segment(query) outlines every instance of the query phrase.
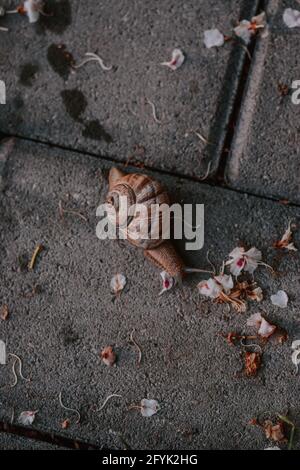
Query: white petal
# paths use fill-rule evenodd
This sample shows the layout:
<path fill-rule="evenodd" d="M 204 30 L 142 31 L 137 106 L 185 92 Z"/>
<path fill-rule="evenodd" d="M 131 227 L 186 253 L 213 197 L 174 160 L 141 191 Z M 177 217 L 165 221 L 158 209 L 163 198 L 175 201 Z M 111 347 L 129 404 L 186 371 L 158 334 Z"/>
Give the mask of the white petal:
<path fill-rule="evenodd" d="M 160 274 L 161 278 L 162 276 L 163 283 L 163 287 L 159 295 L 161 295 L 165 292 L 171 289 L 174 285 L 174 278 L 167 273 L 166 271 L 162 271 Z"/>
<path fill-rule="evenodd" d="M 258 312 L 259 313 L 255 313 L 248 318 L 247 321 L 247 325 L 253 327 L 259 328 L 261 324 L 262 320 L 262 317 L 260 313 Z"/>
<path fill-rule="evenodd" d="M 288 8 L 284 10 L 283 16 L 283 20 L 284 22 L 288 27 L 289 28 L 299 27 L 300 25 L 300 11 L 290 8 Z"/>
<path fill-rule="evenodd" d="M 298 371 L 298 366 L 300 363 L 300 351 L 298 350 L 297 350 L 292 353 L 292 361 L 293 363 L 296 367 L 297 373 Z"/>
<path fill-rule="evenodd" d="M 230 273 L 237 277 L 238 276 L 240 275 L 245 266 L 246 260 L 245 258 L 240 258 L 233 260 L 233 261 L 230 267 Z"/>
<path fill-rule="evenodd" d="M 206 281 L 201 281 L 198 285 L 199 290 L 201 294 L 214 299 L 218 297 L 218 296 L 222 290 L 222 287 L 216 283 L 218 282 L 211 278 Z"/>
<path fill-rule="evenodd" d="M 157 401 L 156 400 L 142 399 L 141 402 L 141 414 L 145 417 L 150 417 L 157 413 L 159 410 L 159 405 Z"/>
<path fill-rule="evenodd" d="M 179 49 L 174 49 L 172 53 L 172 56 L 171 61 L 161 63 L 161 65 L 167 66 L 173 70 L 177 70 L 184 62 L 185 58 L 183 52 Z"/>
<path fill-rule="evenodd" d="M 41 2 L 38 0 L 26 0 L 24 3 L 24 8 L 27 14 L 30 23 L 34 23 L 38 21 L 40 14 L 38 10 L 39 10 L 41 6 Z"/>
<path fill-rule="evenodd" d="M 285 291 L 281 290 L 280 289 L 277 293 L 271 296 L 271 300 L 272 304 L 281 308 L 286 308 L 287 306 L 288 301 L 288 297 Z"/>
<path fill-rule="evenodd" d="M 229 254 L 229 258 L 230 257 L 234 259 L 239 258 L 243 256 L 245 252 L 245 249 L 242 247 L 237 247 L 232 250 L 233 251 Z"/>
<path fill-rule="evenodd" d="M 269 323 L 262 317 L 262 319 L 260 327 L 258 331 L 258 334 L 263 338 L 267 338 L 273 334 L 276 329 L 276 326 Z"/>
<path fill-rule="evenodd" d="M 292 242 L 290 243 L 286 246 L 287 251 L 288 250 L 293 251 L 297 251 L 299 250 L 295 247 L 293 242 Z"/>
<path fill-rule="evenodd" d="M 21 413 L 18 419 L 18 422 L 23 425 L 25 426 L 29 426 L 30 425 L 34 422 L 37 411 L 25 411 Z"/>
<path fill-rule="evenodd" d="M 258 15 L 253 17 L 252 17 L 251 21 L 252 23 L 256 23 L 258 25 L 265 25 L 266 21 L 266 14 L 267 13 L 263 12 Z"/>
<path fill-rule="evenodd" d="M 262 255 L 261 251 L 256 248 L 257 247 L 252 247 L 247 251 L 243 254 L 248 258 L 250 258 L 256 261 L 261 261 L 262 257 Z"/>
<path fill-rule="evenodd" d="M 234 29 L 235 34 L 242 39 L 247 43 L 249 43 L 250 40 L 253 33 L 254 32 L 248 29 L 251 23 L 249 21 L 245 20 L 242 20 L 239 25 L 236 27 Z"/>
<path fill-rule="evenodd" d="M 223 288 L 225 292 L 226 293 L 230 292 L 234 285 L 233 280 L 231 275 L 222 274 L 224 275 L 216 276 L 214 278 Z"/>
<path fill-rule="evenodd" d="M 112 277 L 110 285 L 111 289 L 111 291 L 115 293 L 116 294 L 120 292 L 124 289 L 125 286 L 127 281 L 125 276 L 123 274 L 119 274 L 119 273 Z"/>
<path fill-rule="evenodd" d="M 300 350 L 300 340 L 294 340 L 291 346 L 292 349 L 295 350 Z"/>
<path fill-rule="evenodd" d="M 218 47 L 223 46 L 224 44 L 224 35 L 217 29 L 209 29 L 211 30 L 206 30 L 204 33 L 204 43 L 207 48 Z"/>

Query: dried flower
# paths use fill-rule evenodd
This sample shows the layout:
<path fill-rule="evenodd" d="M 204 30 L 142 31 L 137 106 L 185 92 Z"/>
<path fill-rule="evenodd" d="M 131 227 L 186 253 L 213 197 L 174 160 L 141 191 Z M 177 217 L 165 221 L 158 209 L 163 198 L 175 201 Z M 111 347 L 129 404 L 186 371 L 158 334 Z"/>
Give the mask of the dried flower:
<path fill-rule="evenodd" d="M 243 247 L 237 247 L 229 254 L 230 260 L 226 262 L 226 265 L 230 265 L 230 272 L 234 275 L 238 277 L 243 270 L 252 274 L 260 263 L 262 258 L 262 255 L 260 251 L 254 247 L 250 248 L 247 252 Z"/>
<path fill-rule="evenodd" d="M 298 373 L 298 366 L 300 363 L 300 340 L 295 340 L 294 342 L 293 340 L 292 347 L 291 345 L 293 351 L 292 356 L 292 361 L 293 363 L 296 367 L 296 373 Z"/>
<path fill-rule="evenodd" d="M 234 33 L 243 40 L 246 44 L 249 43 L 252 36 L 257 33 L 258 30 L 261 29 L 265 28 L 266 24 L 266 21 L 265 12 L 260 13 L 262 14 L 252 17 L 251 21 L 246 20 L 242 20 L 238 25 L 238 26 L 234 28 Z"/>
<path fill-rule="evenodd" d="M 171 289 L 174 285 L 174 278 L 169 275 L 166 271 L 162 271 L 160 274 L 160 275 L 162 278 L 163 287 L 159 295 L 161 295 L 165 292 Z"/>
<path fill-rule="evenodd" d="M 70 420 L 69 419 L 65 419 L 61 424 L 61 428 L 63 429 L 67 429 L 68 428 L 70 424 Z"/>
<path fill-rule="evenodd" d="M 273 247 L 279 249 L 286 249 L 292 251 L 298 251 L 296 247 L 294 245 L 293 240 L 292 242 L 293 233 L 291 230 L 291 223 L 290 221 L 287 229 L 281 239 L 282 240 L 276 241 L 273 245 Z"/>
<path fill-rule="evenodd" d="M 245 299 L 255 300 L 255 301 L 259 302 L 263 300 L 263 293 L 261 288 L 256 286 L 258 285 L 254 282 L 250 283 L 249 281 L 245 281 L 241 282 L 236 283 L 234 288 L 231 293 L 231 297 L 235 297 Z"/>
<path fill-rule="evenodd" d="M 0 310 L 0 318 L 5 321 L 6 320 L 8 319 L 9 313 L 8 304 L 7 306 L 6 304 L 2 306 Z"/>
<path fill-rule="evenodd" d="M 245 302 L 238 298 L 236 294 L 232 296 L 233 281 L 231 275 L 222 274 L 201 282 L 198 284 L 198 288 L 201 294 L 213 299 L 219 303 L 227 303 L 232 304 L 235 309 L 241 312 L 245 310 Z"/>
<path fill-rule="evenodd" d="M 175 49 L 174 49 L 172 53 L 172 57 L 170 61 L 168 62 L 163 62 L 160 64 L 170 68 L 174 71 L 178 69 L 184 63 L 185 59 L 183 52 L 179 49 L 177 48 Z"/>
<path fill-rule="evenodd" d="M 115 352 L 114 351 L 112 346 L 106 346 L 101 352 L 100 356 L 105 365 L 110 366 L 111 366 L 115 365 L 117 357 Z"/>
<path fill-rule="evenodd" d="M 116 295 L 117 295 L 123 290 L 125 286 L 127 281 L 126 277 L 122 274 L 120 274 L 118 273 L 112 277 L 110 285 L 111 289 L 112 292 Z"/>
<path fill-rule="evenodd" d="M 266 420 L 263 425 L 263 428 L 265 432 L 265 434 L 267 438 L 276 442 L 281 442 L 286 440 L 285 438 L 284 431 L 284 427 L 283 422 L 279 421 L 275 424 L 273 424 L 271 420 Z"/>
<path fill-rule="evenodd" d="M 148 399 L 142 399 L 141 402 L 141 412 L 142 416 L 146 417 L 150 417 L 157 413 L 159 410 L 160 409 L 159 406 L 158 402 L 156 400 Z"/>
<path fill-rule="evenodd" d="M 217 29 L 212 29 L 204 31 L 204 43 L 206 47 L 206 48 L 219 47 L 224 45 L 225 39 L 223 34 Z"/>
<path fill-rule="evenodd" d="M 247 323 L 248 326 L 255 327 L 258 331 L 258 335 L 263 338 L 266 339 L 270 337 L 275 331 L 278 328 L 274 325 L 273 325 L 266 321 L 264 317 L 259 313 L 255 313 L 248 318 Z"/>
<path fill-rule="evenodd" d="M 19 423 L 25 426 L 29 426 L 34 422 L 37 411 L 25 411 L 21 413 L 18 419 Z"/>
<path fill-rule="evenodd" d="M 300 11 L 290 8 L 288 8 L 284 10 L 283 16 L 283 20 L 286 25 L 288 28 L 292 28 L 299 27 L 300 25 Z"/>
<path fill-rule="evenodd" d="M 248 376 L 256 376 L 259 369 L 261 365 L 261 356 L 259 353 L 255 352 L 245 352 L 245 367 L 244 371 L 247 377 Z"/>
<path fill-rule="evenodd" d="M 271 296 L 271 300 L 272 304 L 281 308 L 286 308 L 287 306 L 288 301 L 288 297 L 285 291 L 281 290 L 280 289 L 277 293 Z"/>

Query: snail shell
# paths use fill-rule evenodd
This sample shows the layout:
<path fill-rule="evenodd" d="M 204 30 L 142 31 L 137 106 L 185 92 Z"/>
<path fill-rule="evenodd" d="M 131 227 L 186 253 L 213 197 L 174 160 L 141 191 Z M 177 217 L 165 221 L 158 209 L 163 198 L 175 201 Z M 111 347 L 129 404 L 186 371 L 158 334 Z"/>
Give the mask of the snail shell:
<path fill-rule="evenodd" d="M 163 239 L 162 232 L 162 222 L 164 207 L 167 211 L 170 204 L 170 200 L 168 194 L 164 188 L 159 182 L 144 174 L 126 174 L 115 168 L 111 168 L 109 176 L 109 191 L 106 198 L 106 205 L 108 216 L 113 223 L 116 223 L 118 231 L 123 232 L 129 242 L 133 245 L 144 249 L 145 256 L 150 259 L 153 263 L 173 277 L 182 276 L 184 269 L 184 264 L 170 241 Z M 124 207 L 121 196 L 125 197 L 127 202 L 127 207 Z M 137 204 L 142 204 L 146 211 L 141 212 Z M 153 212 L 153 207 L 156 203 L 159 210 Z M 131 208 L 129 216 L 127 210 Z"/>

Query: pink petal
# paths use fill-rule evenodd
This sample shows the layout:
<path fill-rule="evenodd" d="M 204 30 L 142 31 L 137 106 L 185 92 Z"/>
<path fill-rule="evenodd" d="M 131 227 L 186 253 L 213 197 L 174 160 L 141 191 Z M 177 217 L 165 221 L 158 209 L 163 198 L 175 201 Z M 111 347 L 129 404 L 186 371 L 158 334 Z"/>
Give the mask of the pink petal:
<path fill-rule="evenodd" d="M 184 63 L 185 59 L 183 52 L 179 49 L 174 49 L 172 53 L 172 56 L 171 61 L 162 63 L 160 64 L 170 68 L 174 71 L 178 69 Z"/>
<path fill-rule="evenodd" d="M 266 338 L 267 338 L 273 334 L 276 329 L 276 326 L 269 323 L 262 317 L 262 319 L 260 327 L 258 331 L 258 333 L 261 337 Z"/>

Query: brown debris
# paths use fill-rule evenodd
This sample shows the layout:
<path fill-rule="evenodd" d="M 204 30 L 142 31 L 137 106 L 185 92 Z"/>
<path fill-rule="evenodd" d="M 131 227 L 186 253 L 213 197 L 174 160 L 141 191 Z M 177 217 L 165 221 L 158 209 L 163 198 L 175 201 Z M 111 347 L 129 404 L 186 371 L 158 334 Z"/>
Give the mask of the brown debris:
<path fill-rule="evenodd" d="M 33 270 L 36 262 L 37 256 L 44 250 L 44 246 L 40 244 L 35 248 L 35 249 L 32 256 L 30 261 L 28 267 L 29 270 Z"/>
<path fill-rule="evenodd" d="M 115 352 L 114 351 L 112 346 L 107 346 L 101 351 L 100 356 L 105 365 L 110 366 L 111 366 L 115 365 L 117 357 Z"/>
<path fill-rule="evenodd" d="M 245 352 L 245 367 L 244 371 L 247 377 L 254 376 L 256 376 L 261 365 L 261 355 L 260 353 L 252 352 Z"/>
<path fill-rule="evenodd" d="M 263 424 L 262 426 L 265 432 L 266 438 L 272 440 L 275 442 L 282 442 L 286 441 L 286 438 L 284 432 L 284 424 L 280 421 L 279 421 L 275 424 L 270 420 L 266 420 Z"/>
<path fill-rule="evenodd" d="M 5 321 L 8 319 L 9 315 L 9 311 L 8 304 L 7 306 L 6 304 L 2 306 L 0 310 L 0 318 Z"/>

